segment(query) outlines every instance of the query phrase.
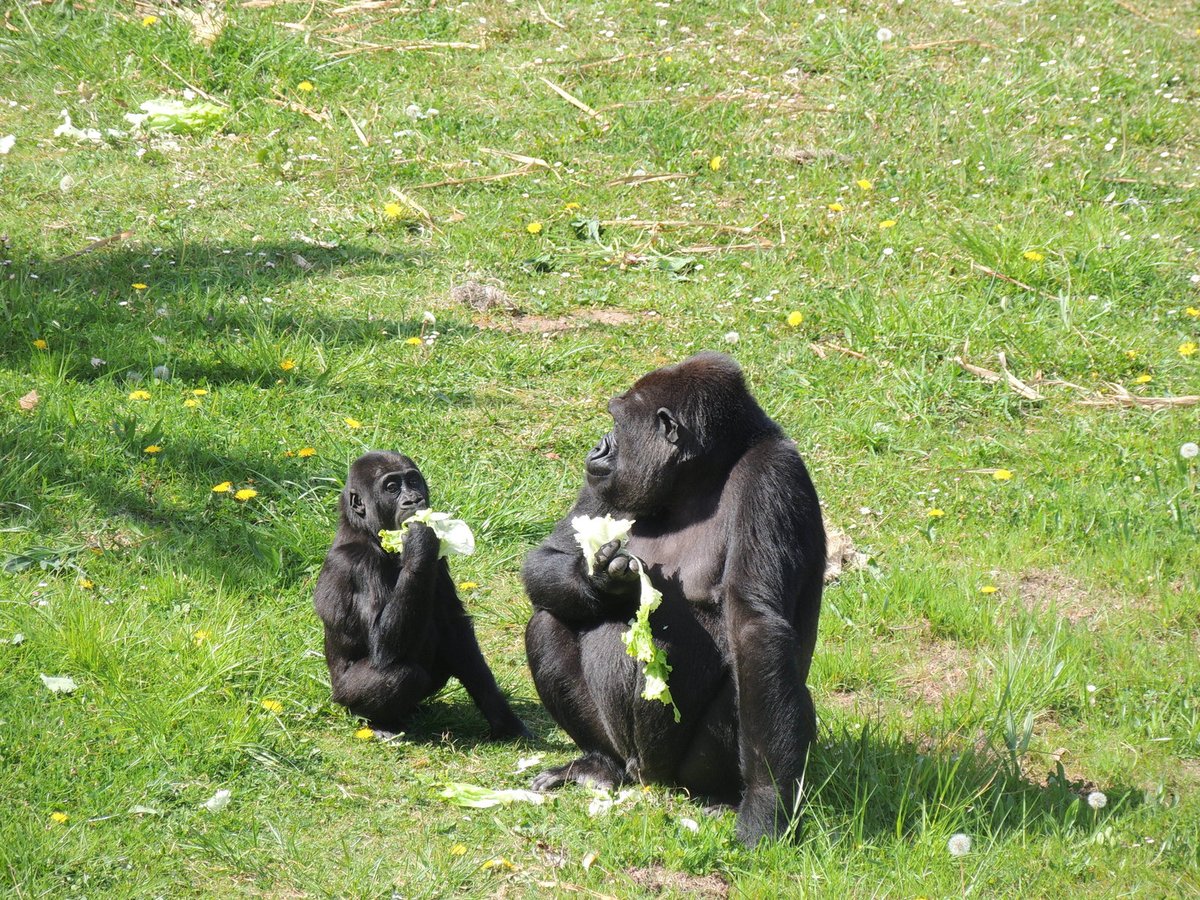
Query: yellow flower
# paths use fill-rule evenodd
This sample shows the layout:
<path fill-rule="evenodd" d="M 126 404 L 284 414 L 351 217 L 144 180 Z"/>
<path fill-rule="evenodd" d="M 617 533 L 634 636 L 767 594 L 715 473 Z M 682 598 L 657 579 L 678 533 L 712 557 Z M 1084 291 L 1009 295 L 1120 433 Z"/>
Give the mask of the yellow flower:
<path fill-rule="evenodd" d="M 152 455 L 160 453 L 163 448 L 159 445 L 153 444 L 145 447 L 143 452 Z"/>
<path fill-rule="evenodd" d="M 197 397 L 202 397 L 208 395 L 209 391 L 207 389 L 199 388 L 193 390 L 192 394 Z"/>
<path fill-rule="evenodd" d="M 151 396 L 149 392 L 144 390 L 135 390 L 128 395 L 130 400 L 141 401 L 147 401 L 151 399 Z"/>
<path fill-rule="evenodd" d="M 531 222 L 526 225 L 526 230 L 529 234 L 536 235 L 542 232 L 543 228 L 542 224 L 539 222 Z"/>
<path fill-rule="evenodd" d="M 85 590 L 92 590 L 95 586 L 94 582 L 90 579 L 86 577 L 80 577 L 78 580 L 78 586 Z"/>
<path fill-rule="evenodd" d="M 133 289 L 139 291 L 143 291 L 148 288 L 148 284 L 138 282 L 131 285 Z"/>
<path fill-rule="evenodd" d="M 215 493 L 224 493 L 229 492 L 232 488 L 232 483 L 229 481 L 224 481 L 215 485 L 210 489 Z"/>
<path fill-rule="evenodd" d="M 581 209 L 581 204 L 574 202 L 569 202 L 564 205 L 564 210 L 569 211 Z"/>
<path fill-rule="evenodd" d="M 451 847 L 449 851 L 451 855 L 459 856 L 464 855 L 467 851 L 467 847 L 461 843 L 456 843 Z"/>
<path fill-rule="evenodd" d="M 709 162 L 709 167 L 713 172 L 719 171 L 723 164 L 724 160 L 722 156 L 713 156 Z"/>
<path fill-rule="evenodd" d="M 470 590 L 475 589 L 479 587 L 479 583 L 472 581 L 463 581 L 458 584 L 458 588 L 461 590 Z"/>
<path fill-rule="evenodd" d="M 295 360 L 288 358 L 282 360 L 279 364 L 280 369 L 284 371 L 292 371 L 296 366 Z"/>
<path fill-rule="evenodd" d="M 56 811 L 50 814 L 51 821 L 57 824 L 65 824 L 68 820 L 68 815 L 60 811 Z"/>
<path fill-rule="evenodd" d="M 1139 351 L 1131 349 L 1125 352 L 1126 357 L 1130 360 L 1134 360 L 1139 356 Z"/>
<path fill-rule="evenodd" d="M 1187 307 L 1185 310 L 1185 314 L 1190 317 L 1194 317 L 1195 318 L 1200 317 L 1200 308 L 1192 307 Z"/>
<path fill-rule="evenodd" d="M 159 17 L 152 15 L 144 15 L 141 21 L 142 27 L 150 27 L 157 23 Z"/>
<path fill-rule="evenodd" d="M 1134 384 L 1144 384 L 1148 383 L 1152 381 L 1152 377 L 1149 373 L 1144 373 L 1144 374 L 1137 376 L 1133 381 Z"/>
<path fill-rule="evenodd" d="M 356 739 L 364 741 L 371 740 L 375 735 L 374 731 L 368 727 L 362 727 L 355 731 L 354 736 Z"/>
<path fill-rule="evenodd" d="M 315 88 L 311 81 L 303 80 L 297 86 L 298 90 L 306 93 L 314 91 Z"/>
<path fill-rule="evenodd" d="M 1028 250 L 1023 252 L 1023 257 L 1027 260 L 1036 262 L 1044 260 L 1044 254 L 1034 250 Z"/>
<path fill-rule="evenodd" d="M 836 212 L 840 212 L 844 210 L 844 206 L 839 202 L 834 202 L 827 205 L 827 208 L 831 211 Z"/>
<path fill-rule="evenodd" d="M 1007 481 L 1013 479 L 1013 473 L 1009 470 L 1001 468 L 996 470 L 993 474 L 993 478 L 998 481 Z"/>
<path fill-rule="evenodd" d="M 939 508 L 931 508 L 927 510 L 927 516 L 930 518 L 939 518 L 944 516 L 945 514 L 943 510 Z"/>
<path fill-rule="evenodd" d="M 405 342 L 407 345 L 414 346 L 420 346 L 423 342 L 421 338 L 417 336 L 413 336 L 406 339 Z"/>
<path fill-rule="evenodd" d="M 344 421 L 347 426 L 352 429 L 357 429 L 362 427 L 362 422 L 356 419 L 352 418 L 345 418 Z"/>
<path fill-rule="evenodd" d="M 280 713 L 284 707 L 280 701 L 272 699 L 268 699 L 261 701 L 262 708 L 267 711 L 273 713 Z"/>
<path fill-rule="evenodd" d="M 860 179 L 855 183 L 861 190 L 866 191 L 872 191 L 874 186 L 872 182 L 866 179 Z"/>
<path fill-rule="evenodd" d="M 188 398 L 183 401 L 183 405 L 188 408 L 194 408 L 199 406 L 200 401 L 196 399 L 192 398 Z"/>
<path fill-rule="evenodd" d="M 314 456 L 316 452 L 314 447 L 301 447 L 296 453 L 297 456 L 301 458 L 306 458 Z"/>
<path fill-rule="evenodd" d="M 804 321 L 804 317 L 802 313 L 798 311 L 791 311 L 786 318 L 786 323 L 789 327 L 796 328 L 800 326 Z"/>
<path fill-rule="evenodd" d="M 984 586 L 980 588 L 980 593 L 987 595 L 995 593 L 999 590 L 997 587 L 989 584 Z"/>
<path fill-rule="evenodd" d="M 40 338 L 33 341 L 33 347 L 38 350 L 48 350 L 48 344 L 46 340 Z"/>
<path fill-rule="evenodd" d="M 203 629 L 199 629 L 193 635 L 193 641 L 196 646 L 199 646 L 211 638 L 211 631 Z"/>
<path fill-rule="evenodd" d="M 244 488 L 235 492 L 234 496 L 236 500 L 244 502 L 257 496 L 257 490 L 250 488 Z"/>
<path fill-rule="evenodd" d="M 404 207 L 400 204 L 394 201 L 386 204 L 384 208 L 384 215 L 388 220 L 393 221 L 401 218 L 404 214 Z"/>
<path fill-rule="evenodd" d="M 1198 349 L 1197 343 L 1193 341 L 1188 341 L 1181 344 L 1178 348 L 1178 353 L 1184 357 L 1189 357 L 1195 354 Z"/>
<path fill-rule="evenodd" d="M 885 220 L 879 223 L 879 228 L 884 229 L 888 229 L 893 228 L 897 224 L 896 220 L 892 220 L 888 219 L 890 220 Z"/>
<path fill-rule="evenodd" d="M 502 857 L 497 857 L 486 861 L 480 867 L 484 869 L 499 869 L 512 871 L 516 868 L 514 864 L 508 860 Z"/>

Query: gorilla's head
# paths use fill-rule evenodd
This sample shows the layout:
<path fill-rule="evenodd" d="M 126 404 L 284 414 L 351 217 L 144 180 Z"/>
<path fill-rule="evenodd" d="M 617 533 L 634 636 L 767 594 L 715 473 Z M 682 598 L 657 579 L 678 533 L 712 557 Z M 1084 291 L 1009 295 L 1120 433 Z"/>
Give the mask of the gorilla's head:
<path fill-rule="evenodd" d="M 418 510 L 428 507 L 428 485 L 416 465 L 409 457 L 390 451 L 372 451 L 363 455 L 352 464 L 340 501 L 342 520 L 353 528 L 375 535 L 381 530 L 397 528 Z"/>
<path fill-rule="evenodd" d="M 612 431 L 603 436 L 587 457 L 586 468 L 589 483 L 612 508 L 634 515 L 660 511 L 670 506 L 690 477 L 728 468 L 755 439 L 766 432 L 777 430 L 747 390 L 741 369 L 732 358 L 719 353 L 705 351 L 677 364 L 652 371 L 608 404 L 614 423 Z"/>

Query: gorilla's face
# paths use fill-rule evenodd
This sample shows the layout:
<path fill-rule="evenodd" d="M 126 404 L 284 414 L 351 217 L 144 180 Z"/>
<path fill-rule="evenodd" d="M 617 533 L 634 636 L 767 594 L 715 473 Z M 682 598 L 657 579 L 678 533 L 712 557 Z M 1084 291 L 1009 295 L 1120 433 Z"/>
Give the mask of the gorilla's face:
<path fill-rule="evenodd" d="M 346 520 L 356 527 L 373 535 L 384 529 L 396 529 L 416 512 L 429 506 L 427 484 L 421 473 L 411 459 L 401 454 L 388 452 L 372 452 L 361 457 L 353 466 L 341 498 L 342 509 Z"/>
<path fill-rule="evenodd" d="M 585 464 L 588 483 L 604 501 L 615 509 L 634 515 L 651 513 L 665 507 L 674 490 L 678 466 L 681 461 L 679 443 L 681 429 L 668 409 L 655 407 L 646 396 L 631 391 L 613 399 L 608 406 L 613 419 L 613 429 L 602 437 L 588 455 Z"/>

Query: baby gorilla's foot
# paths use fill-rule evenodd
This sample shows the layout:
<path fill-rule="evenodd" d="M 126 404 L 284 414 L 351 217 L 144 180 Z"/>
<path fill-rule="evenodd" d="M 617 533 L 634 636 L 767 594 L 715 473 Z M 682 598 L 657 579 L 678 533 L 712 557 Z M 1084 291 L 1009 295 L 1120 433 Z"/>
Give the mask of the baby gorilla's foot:
<path fill-rule="evenodd" d="M 552 768 L 539 773 L 532 782 L 532 788 L 537 791 L 552 790 L 568 783 L 575 783 L 592 788 L 603 789 L 610 789 L 627 782 L 623 767 L 611 757 L 598 753 L 589 753 L 565 765 Z"/>

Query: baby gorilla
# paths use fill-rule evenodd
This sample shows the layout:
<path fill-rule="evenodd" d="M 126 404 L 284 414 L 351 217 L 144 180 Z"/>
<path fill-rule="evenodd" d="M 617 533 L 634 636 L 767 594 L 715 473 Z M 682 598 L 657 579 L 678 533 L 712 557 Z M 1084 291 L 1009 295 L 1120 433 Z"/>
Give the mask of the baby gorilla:
<path fill-rule="evenodd" d="M 442 688 L 451 675 L 460 681 L 488 721 L 491 739 L 529 737 L 529 733 L 502 695 L 479 648 L 471 622 L 457 594 L 446 560 L 439 558 L 440 540 L 428 526 L 413 522 L 406 532 L 403 554 L 387 553 L 380 544 L 379 531 L 396 529 L 418 510 L 429 507 L 427 483 L 412 459 L 394 452 L 376 451 L 365 454 L 352 464 L 340 501 L 340 524 L 317 581 L 313 604 L 325 627 L 325 653 L 331 679 L 333 699 L 383 732 L 399 732 L 420 701 Z"/>

